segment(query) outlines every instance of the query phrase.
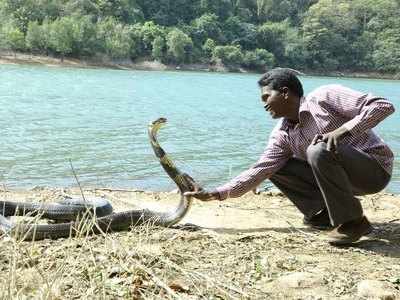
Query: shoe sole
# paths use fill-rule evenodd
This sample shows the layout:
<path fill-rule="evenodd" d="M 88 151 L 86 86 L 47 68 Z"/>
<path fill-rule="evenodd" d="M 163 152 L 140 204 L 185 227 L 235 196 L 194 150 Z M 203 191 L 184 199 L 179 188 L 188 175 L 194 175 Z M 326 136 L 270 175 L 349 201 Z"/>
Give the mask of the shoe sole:
<path fill-rule="evenodd" d="M 345 238 L 341 239 L 333 240 L 328 240 L 329 244 L 335 246 L 344 246 L 353 244 L 359 240 L 362 237 L 366 235 L 367 235 L 373 231 L 373 227 L 371 227 L 359 236 L 346 239 Z"/>

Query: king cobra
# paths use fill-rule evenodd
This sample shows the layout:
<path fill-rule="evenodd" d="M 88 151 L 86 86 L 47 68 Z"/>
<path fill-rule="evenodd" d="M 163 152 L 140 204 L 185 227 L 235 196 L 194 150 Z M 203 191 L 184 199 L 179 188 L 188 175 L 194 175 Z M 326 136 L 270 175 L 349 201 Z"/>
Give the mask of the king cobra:
<path fill-rule="evenodd" d="M 54 203 L 35 203 L 4 201 L 0 201 L 0 233 L 7 234 L 22 240 L 39 240 L 47 238 L 53 239 L 78 235 L 80 231 L 79 228 L 90 229 L 86 232 L 96 233 L 127 230 L 134 226 L 148 222 L 157 226 L 169 227 L 180 221 L 186 214 L 190 208 L 192 202 L 191 197 L 184 196 L 184 192 L 196 190 L 198 186 L 190 176 L 180 171 L 169 158 L 157 140 L 157 134 L 159 130 L 168 121 L 164 118 L 160 118 L 148 125 L 148 132 L 152 148 L 162 167 L 178 187 L 181 195 L 180 202 L 176 209 L 170 212 L 156 212 L 145 209 L 143 210 L 133 210 L 115 213 L 112 212 L 112 207 L 106 200 L 99 198 L 87 199 L 82 195 L 82 199 L 76 198 L 66 199 L 60 202 Z M 65 223 L 45 224 L 24 224 L 11 222 L 7 217 L 27 213 L 31 216 L 43 217 L 56 220 L 63 220 Z"/>

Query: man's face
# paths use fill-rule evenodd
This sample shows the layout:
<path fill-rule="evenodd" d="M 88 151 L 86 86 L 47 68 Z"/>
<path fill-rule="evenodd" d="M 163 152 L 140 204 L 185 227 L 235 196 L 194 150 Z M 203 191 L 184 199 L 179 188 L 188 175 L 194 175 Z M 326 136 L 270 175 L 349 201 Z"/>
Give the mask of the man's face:
<path fill-rule="evenodd" d="M 287 111 L 286 113 L 287 108 L 285 104 L 284 94 L 279 91 L 271 89 L 269 86 L 265 86 L 261 88 L 261 97 L 265 110 L 270 113 L 271 117 L 274 119 L 280 118 L 286 116 Z"/>

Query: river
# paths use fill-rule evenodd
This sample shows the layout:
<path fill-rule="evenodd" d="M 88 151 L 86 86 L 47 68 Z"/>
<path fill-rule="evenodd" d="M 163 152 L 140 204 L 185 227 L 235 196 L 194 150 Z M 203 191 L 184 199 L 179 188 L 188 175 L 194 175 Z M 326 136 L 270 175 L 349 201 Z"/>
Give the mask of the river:
<path fill-rule="evenodd" d="M 87 69 L 13 65 L 0 65 L 0 185 L 11 188 L 30 188 L 36 186 L 76 186 L 71 163 L 81 184 L 90 187 L 96 186 L 120 188 L 134 188 L 158 191 L 174 189 L 174 185 L 162 170 L 151 150 L 147 135 L 147 124 L 160 116 L 166 117 L 170 123 L 159 133 L 161 143 L 180 168 L 190 174 L 203 185 L 210 188 L 218 186 L 244 170 L 257 160 L 265 147 L 269 134 L 275 123 L 261 106 L 256 74 L 232 74 L 189 72 L 132 71 L 103 69 Z M 386 191 L 400 194 L 400 115 L 400 81 L 317 77 L 303 76 L 302 80 L 306 93 L 323 84 L 339 83 L 358 90 L 367 91 L 391 99 L 398 111 L 376 127 L 376 131 L 391 147 L 396 156 L 393 178 Z"/>

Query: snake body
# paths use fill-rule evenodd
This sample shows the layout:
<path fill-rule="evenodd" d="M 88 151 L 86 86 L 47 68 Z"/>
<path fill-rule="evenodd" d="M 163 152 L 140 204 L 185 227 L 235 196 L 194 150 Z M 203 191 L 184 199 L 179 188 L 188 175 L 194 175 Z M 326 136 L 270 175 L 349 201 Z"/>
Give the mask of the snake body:
<path fill-rule="evenodd" d="M 88 199 L 67 199 L 57 203 L 28 203 L 22 202 L 0 201 L 0 231 L 23 240 L 39 240 L 47 238 L 56 239 L 56 238 L 67 237 L 79 234 L 83 228 L 93 233 L 127 230 L 134 226 L 148 222 L 158 226 L 170 227 L 180 221 L 186 214 L 190 208 L 192 202 L 191 197 L 187 197 L 182 194 L 187 191 L 192 191 L 198 187 L 193 179 L 188 175 L 180 171 L 169 158 L 157 140 L 157 134 L 160 128 L 168 121 L 164 118 L 160 118 L 150 124 L 148 128 L 148 133 L 152 148 L 162 167 L 178 187 L 181 194 L 180 201 L 176 209 L 170 212 L 156 212 L 145 209 L 113 213 L 111 205 L 105 200 L 100 198 Z M 23 224 L 11 222 L 7 217 L 19 214 L 27 214 L 59 220 L 63 220 L 65 223 L 47 224 Z"/>

